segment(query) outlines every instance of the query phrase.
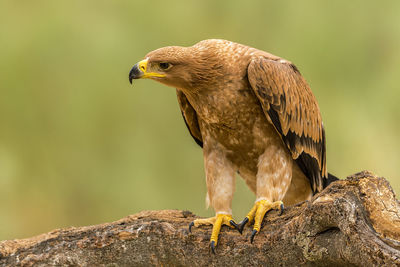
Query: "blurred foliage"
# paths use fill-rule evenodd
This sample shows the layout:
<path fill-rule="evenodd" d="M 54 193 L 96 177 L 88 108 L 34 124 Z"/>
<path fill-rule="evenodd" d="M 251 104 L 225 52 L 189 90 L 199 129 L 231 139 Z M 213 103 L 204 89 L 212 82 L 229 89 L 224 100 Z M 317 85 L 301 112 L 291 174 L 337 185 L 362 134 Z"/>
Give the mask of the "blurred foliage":
<path fill-rule="evenodd" d="M 400 1 L 317 1 L 230 1 L 194 0 L 180 1 L 86 0 L 53 1 L 1 0 L 0 8 L 0 239 L 22 238 L 61 227 L 95 224 L 118 219 L 123 216 L 147 209 L 189 209 L 202 216 L 212 215 L 214 211 L 205 209 L 204 199 L 206 191 L 201 151 L 188 134 L 179 111 L 174 89 L 146 80 L 135 81 L 133 88 L 128 82 L 128 73 L 131 67 L 149 51 L 168 45 L 191 45 L 206 38 L 223 38 L 254 46 L 293 61 L 309 82 L 319 102 L 327 132 L 328 170 L 341 177 L 366 169 L 388 178 L 396 191 L 400 192 L 398 163 L 400 159 L 400 106 L 397 102 L 400 98 Z M 255 198 L 239 177 L 232 211 L 236 219 L 241 219 L 252 205 Z"/>

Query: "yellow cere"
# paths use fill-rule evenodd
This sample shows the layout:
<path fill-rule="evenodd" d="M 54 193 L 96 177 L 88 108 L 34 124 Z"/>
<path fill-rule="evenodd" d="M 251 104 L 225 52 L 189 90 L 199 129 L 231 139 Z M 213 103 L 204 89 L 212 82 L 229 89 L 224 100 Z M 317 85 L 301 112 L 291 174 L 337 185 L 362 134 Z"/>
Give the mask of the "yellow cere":
<path fill-rule="evenodd" d="M 141 71 L 143 72 L 143 76 L 140 78 L 145 78 L 160 77 L 164 77 L 167 75 L 153 72 L 147 72 L 147 70 L 148 58 L 147 58 L 143 60 L 139 62 L 138 61 L 138 66 Z"/>

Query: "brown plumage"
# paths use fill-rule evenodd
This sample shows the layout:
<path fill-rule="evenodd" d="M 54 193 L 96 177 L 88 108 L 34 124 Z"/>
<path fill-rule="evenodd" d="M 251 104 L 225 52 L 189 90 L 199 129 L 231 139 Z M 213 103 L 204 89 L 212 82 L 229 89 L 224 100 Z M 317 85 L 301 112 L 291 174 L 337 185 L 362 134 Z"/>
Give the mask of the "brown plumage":
<path fill-rule="evenodd" d="M 272 208 L 283 208 L 282 201 L 289 205 L 309 199 L 313 194 L 322 190 L 327 183 L 325 135 L 318 104 L 308 85 L 296 67 L 290 62 L 263 51 L 243 45 L 223 40 L 204 40 L 191 47 L 166 47 L 150 52 L 145 59 L 134 66 L 129 75 L 130 80 L 138 78 L 149 78 L 176 88 L 179 103 L 183 117 L 191 135 L 203 149 L 207 187 L 207 200 L 217 212 L 215 218 L 196 220 L 193 225 L 214 224 L 211 246 L 214 251 L 221 224 L 233 225 L 241 231 L 246 222 L 254 220 L 253 237 L 259 230 L 265 212 Z M 237 171 L 256 195 L 256 204 L 243 222 L 239 226 L 231 218 L 231 203 L 235 185 L 233 180 Z"/>

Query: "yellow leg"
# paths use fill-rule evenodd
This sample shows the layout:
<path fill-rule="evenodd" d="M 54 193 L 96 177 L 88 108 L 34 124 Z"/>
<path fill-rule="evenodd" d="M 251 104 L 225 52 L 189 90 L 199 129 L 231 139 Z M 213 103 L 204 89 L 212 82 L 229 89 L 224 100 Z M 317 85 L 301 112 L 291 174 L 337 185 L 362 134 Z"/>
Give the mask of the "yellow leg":
<path fill-rule="evenodd" d="M 272 209 L 280 209 L 284 206 L 282 201 L 271 202 L 267 200 L 259 200 L 261 201 L 257 201 L 255 205 L 254 205 L 256 208 L 253 231 L 255 230 L 259 233 L 261 226 L 261 224 L 266 213 L 268 211 Z M 253 207 L 252 211 L 255 208 Z"/>
<path fill-rule="evenodd" d="M 193 226 L 198 227 L 202 225 L 213 225 L 212 234 L 210 240 L 210 245 L 213 253 L 215 253 L 215 246 L 216 246 L 218 242 L 218 238 L 220 231 L 222 225 L 226 225 L 232 228 L 234 228 L 235 223 L 233 220 L 232 216 L 227 214 L 218 214 L 214 217 L 213 217 L 205 219 L 197 219 L 192 222 L 189 226 L 189 230 L 191 233 L 191 229 Z"/>
<path fill-rule="evenodd" d="M 256 213 L 258 207 L 257 202 L 252 208 L 248 214 L 247 215 L 246 217 L 250 223 L 251 222 L 254 220 L 254 217 Z"/>
<path fill-rule="evenodd" d="M 249 222 L 255 221 L 254 222 L 253 231 L 251 237 L 251 242 L 253 242 L 254 237 L 260 230 L 263 219 L 265 215 L 269 210 L 274 209 L 280 209 L 282 214 L 283 210 L 283 202 L 281 201 L 272 202 L 264 199 L 257 201 L 253 207 L 247 215 L 243 221 L 236 226 L 240 233 L 242 233 L 244 226 Z"/>

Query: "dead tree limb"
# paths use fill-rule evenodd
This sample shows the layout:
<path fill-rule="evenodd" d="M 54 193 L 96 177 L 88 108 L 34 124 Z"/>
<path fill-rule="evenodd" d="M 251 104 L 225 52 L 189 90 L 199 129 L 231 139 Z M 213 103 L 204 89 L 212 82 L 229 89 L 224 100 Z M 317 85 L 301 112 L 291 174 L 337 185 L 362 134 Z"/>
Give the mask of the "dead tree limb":
<path fill-rule="evenodd" d="M 46 266 L 51 265 L 106 266 L 134 266 L 165 265 L 170 266 L 181 265 L 188 266 L 207 265 L 230 266 L 245 265 L 292 266 L 304 265 L 327 266 L 337 265 L 344 266 L 400 266 L 400 206 L 388 182 L 383 178 L 379 178 L 368 172 L 362 172 L 334 183 L 310 201 L 287 208 L 282 216 L 278 216 L 274 210 L 265 217 L 262 231 L 257 235 L 253 244 L 249 243 L 250 228 L 245 229 L 243 236 L 233 229 L 223 228 L 216 254 L 210 253 L 209 247 L 210 227 L 196 228 L 193 233 L 188 233 L 188 225 L 196 217 L 191 212 L 174 210 L 154 211 L 145 211 L 127 217 L 115 222 L 92 226 L 56 230 L 33 238 L 0 242 L 0 266 Z"/>

